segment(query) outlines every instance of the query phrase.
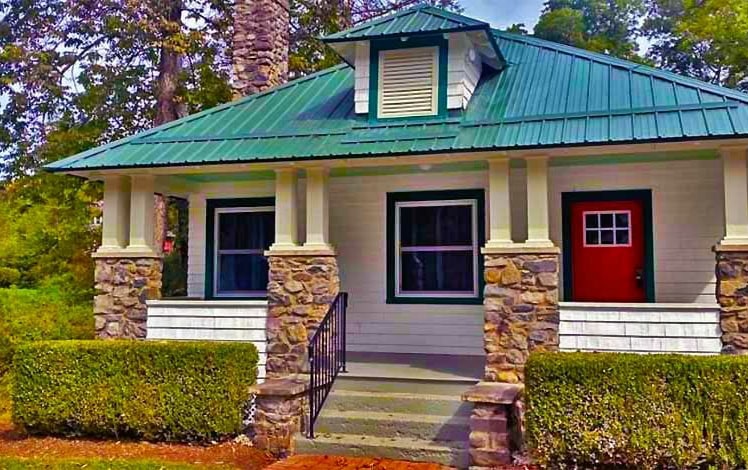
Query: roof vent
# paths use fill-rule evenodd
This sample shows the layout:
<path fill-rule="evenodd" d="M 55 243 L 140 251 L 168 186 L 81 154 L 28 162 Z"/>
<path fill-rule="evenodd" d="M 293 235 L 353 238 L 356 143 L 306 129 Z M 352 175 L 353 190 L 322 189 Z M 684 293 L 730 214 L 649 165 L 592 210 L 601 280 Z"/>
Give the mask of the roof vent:
<path fill-rule="evenodd" d="M 378 118 L 392 118 L 416 116 L 429 116 L 438 114 L 438 59 L 439 51 L 438 47 L 422 47 L 418 48 L 387 50 L 379 52 L 379 67 Z"/>

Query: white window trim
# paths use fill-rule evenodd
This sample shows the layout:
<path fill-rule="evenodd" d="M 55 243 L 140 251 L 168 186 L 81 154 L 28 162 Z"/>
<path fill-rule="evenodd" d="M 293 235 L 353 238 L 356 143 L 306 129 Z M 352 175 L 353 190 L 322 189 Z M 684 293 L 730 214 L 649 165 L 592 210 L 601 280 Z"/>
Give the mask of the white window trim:
<path fill-rule="evenodd" d="M 582 215 L 583 223 L 583 247 L 588 248 L 607 248 L 630 247 L 632 246 L 632 236 L 633 232 L 632 227 L 632 223 L 631 210 L 592 210 L 588 211 L 583 211 Z M 612 230 L 614 234 L 613 244 L 604 244 L 600 243 L 596 244 L 588 244 L 586 234 L 588 229 L 587 224 L 587 214 L 594 214 L 598 215 L 605 214 L 613 214 L 613 227 L 609 227 L 603 228 L 599 227 L 599 216 L 598 219 L 598 227 L 590 227 L 590 230 L 595 230 L 598 234 L 598 240 L 600 240 L 600 236 L 601 230 Z M 615 214 L 625 214 L 628 216 L 628 243 L 624 244 L 616 243 L 615 233 L 623 230 L 616 227 Z"/>
<path fill-rule="evenodd" d="M 456 200 L 440 200 L 404 201 L 395 203 L 395 250 L 396 254 L 395 265 L 395 298 L 449 298 L 470 299 L 479 298 L 479 270 L 478 221 L 478 201 L 474 199 L 460 199 Z M 469 251 L 473 254 L 473 291 L 423 291 L 415 292 L 402 290 L 402 252 L 434 252 Z M 400 233 L 401 217 L 400 209 L 406 207 L 442 207 L 445 206 L 471 206 L 471 223 L 472 245 L 458 246 L 430 246 L 402 247 Z"/>
<path fill-rule="evenodd" d="M 235 213 L 268 212 L 275 212 L 275 206 L 259 206 L 257 207 L 234 207 L 216 208 L 214 212 L 214 234 L 213 261 L 214 265 L 213 272 L 213 298 L 260 297 L 267 296 L 267 290 L 255 291 L 241 291 L 219 292 L 220 272 L 219 254 L 264 254 L 264 249 L 248 249 L 220 250 L 219 224 L 220 214 Z"/>
<path fill-rule="evenodd" d="M 440 46 L 424 46 L 405 49 L 386 49 L 378 51 L 377 96 L 377 118 L 386 119 L 393 119 L 405 117 L 413 117 L 436 116 L 439 112 L 439 105 L 440 69 Z M 428 111 L 421 111 L 415 112 L 406 110 L 398 113 L 391 113 L 384 116 L 382 107 L 384 87 L 383 85 L 384 75 L 384 62 L 386 54 L 400 53 L 412 50 L 418 50 L 420 49 L 432 49 L 433 57 L 433 75 L 431 103 L 432 109 Z"/>

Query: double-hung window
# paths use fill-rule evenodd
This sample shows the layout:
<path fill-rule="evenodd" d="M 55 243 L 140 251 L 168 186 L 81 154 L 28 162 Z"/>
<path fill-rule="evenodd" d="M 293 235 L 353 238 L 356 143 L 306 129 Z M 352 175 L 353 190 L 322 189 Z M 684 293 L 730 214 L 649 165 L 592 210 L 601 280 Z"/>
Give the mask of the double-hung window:
<path fill-rule="evenodd" d="M 235 203 L 227 207 L 212 207 L 209 215 L 212 219 L 212 231 L 209 235 L 212 240 L 212 248 L 209 259 L 212 282 L 208 287 L 212 297 L 266 297 L 268 281 L 268 264 L 264 253 L 274 241 L 274 209 L 273 205 L 239 206 Z M 216 200 L 216 205 L 220 205 L 220 200 Z"/>
<path fill-rule="evenodd" d="M 390 274 L 388 298 L 391 302 L 427 303 L 443 301 L 469 303 L 480 299 L 480 264 L 479 247 L 482 242 L 483 220 L 483 191 L 464 191 L 442 191 L 407 193 L 392 193 L 388 195 L 389 205 L 390 245 L 389 250 Z"/>

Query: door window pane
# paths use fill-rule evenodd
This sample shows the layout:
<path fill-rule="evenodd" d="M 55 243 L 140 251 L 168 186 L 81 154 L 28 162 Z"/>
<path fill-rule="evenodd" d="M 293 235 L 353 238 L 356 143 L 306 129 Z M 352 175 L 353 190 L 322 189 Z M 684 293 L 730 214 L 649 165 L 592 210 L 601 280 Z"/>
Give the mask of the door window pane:
<path fill-rule="evenodd" d="M 584 246 L 590 247 L 630 246 L 631 242 L 630 211 L 587 211 L 583 213 L 584 235 Z"/>

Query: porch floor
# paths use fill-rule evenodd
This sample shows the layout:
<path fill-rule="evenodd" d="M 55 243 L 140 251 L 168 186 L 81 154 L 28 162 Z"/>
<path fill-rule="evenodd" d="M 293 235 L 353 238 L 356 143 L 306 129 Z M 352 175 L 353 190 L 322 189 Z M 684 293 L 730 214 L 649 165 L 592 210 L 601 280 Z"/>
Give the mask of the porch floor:
<path fill-rule="evenodd" d="M 342 375 L 347 378 L 366 378 L 401 379 L 431 381 L 466 381 L 473 382 L 481 379 L 484 372 L 485 356 L 463 356 L 447 355 L 352 352 L 348 351 L 347 356 L 347 373 Z"/>

